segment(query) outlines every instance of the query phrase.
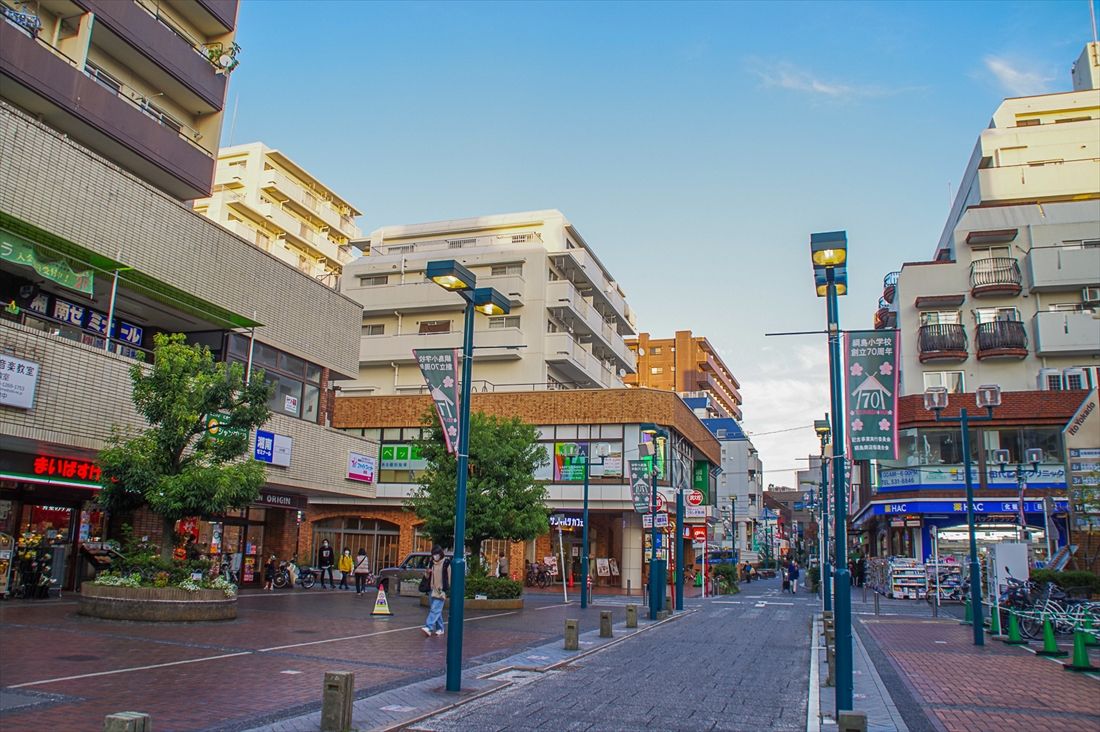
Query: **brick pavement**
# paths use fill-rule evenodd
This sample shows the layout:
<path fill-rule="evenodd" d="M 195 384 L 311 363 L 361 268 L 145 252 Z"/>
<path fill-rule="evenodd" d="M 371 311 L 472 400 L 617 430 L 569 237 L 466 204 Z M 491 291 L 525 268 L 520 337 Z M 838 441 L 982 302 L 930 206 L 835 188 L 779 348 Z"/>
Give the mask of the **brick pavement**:
<path fill-rule="evenodd" d="M 855 630 L 890 666 L 894 673 L 882 673 L 894 698 L 911 696 L 934 727 L 945 732 L 1030 731 L 1071 732 L 1100 729 L 1100 682 L 1094 677 L 1065 672 L 1060 664 L 1035 656 L 1026 650 L 987 639 L 985 647 L 974 647 L 971 628 L 953 621 L 902 617 L 858 618 Z"/>

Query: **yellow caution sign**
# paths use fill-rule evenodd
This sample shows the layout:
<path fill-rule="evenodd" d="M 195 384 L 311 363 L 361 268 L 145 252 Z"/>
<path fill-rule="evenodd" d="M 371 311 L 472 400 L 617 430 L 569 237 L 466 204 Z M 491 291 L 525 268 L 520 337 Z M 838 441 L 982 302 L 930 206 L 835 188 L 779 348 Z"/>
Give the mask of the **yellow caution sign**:
<path fill-rule="evenodd" d="M 390 617 L 394 615 L 389 608 L 385 590 L 382 586 L 379 586 L 375 603 L 371 613 L 372 617 L 377 616 Z"/>

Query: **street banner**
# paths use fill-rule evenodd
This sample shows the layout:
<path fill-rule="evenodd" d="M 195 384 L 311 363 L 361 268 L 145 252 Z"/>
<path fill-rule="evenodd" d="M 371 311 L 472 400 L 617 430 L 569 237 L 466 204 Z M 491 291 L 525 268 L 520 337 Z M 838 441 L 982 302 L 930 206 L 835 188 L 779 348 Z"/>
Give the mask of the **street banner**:
<path fill-rule="evenodd" d="M 632 499 L 635 511 L 639 513 L 648 513 L 650 509 L 650 483 L 648 478 L 649 466 L 646 461 L 638 460 L 630 460 L 629 464 L 631 480 L 631 489 Z"/>
<path fill-rule="evenodd" d="M 460 358 L 458 349 L 414 349 L 414 354 L 427 385 L 439 418 L 448 452 L 454 453 L 458 442 L 459 402 L 457 368 Z"/>
<path fill-rule="evenodd" d="M 846 400 L 845 419 L 847 424 L 849 455 L 849 461 L 872 459 L 897 459 L 897 394 L 898 390 L 897 349 L 897 331 L 881 330 L 877 331 L 852 331 L 845 333 L 844 342 L 845 359 L 844 374 Z"/>

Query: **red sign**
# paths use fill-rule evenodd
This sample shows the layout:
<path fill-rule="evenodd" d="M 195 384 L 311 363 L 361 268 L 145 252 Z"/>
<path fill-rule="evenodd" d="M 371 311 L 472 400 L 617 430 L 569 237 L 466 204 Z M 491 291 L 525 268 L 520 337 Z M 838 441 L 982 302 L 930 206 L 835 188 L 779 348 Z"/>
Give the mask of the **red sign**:
<path fill-rule="evenodd" d="M 55 457 L 51 456 L 37 456 L 33 464 L 33 471 L 35 475 L 53 476 L 95 482 L 99 482 L 101 478 L 101 469 L 93 463 L 80 460 Z"/>
<path fill-rule="evenodd" d="M 698 506 L 702 505 L 704 498 L 704 494 L 697 490 L 692 490 L 686 493 L 685 499 L 688 505 L 694 506 Z"/>
<path fill-rule="evenodd" d="M 700 543 L 705 543 L 707 539 L 707 530 L 706 526 L 693 526 L 691 528 L 693 541 Z"/>
<path fill-rule="evenodd" d="M 663 496 L 660 492 L 656 492 L 656 511 L 660 512 L 665 510 L 665 500 Z"/>

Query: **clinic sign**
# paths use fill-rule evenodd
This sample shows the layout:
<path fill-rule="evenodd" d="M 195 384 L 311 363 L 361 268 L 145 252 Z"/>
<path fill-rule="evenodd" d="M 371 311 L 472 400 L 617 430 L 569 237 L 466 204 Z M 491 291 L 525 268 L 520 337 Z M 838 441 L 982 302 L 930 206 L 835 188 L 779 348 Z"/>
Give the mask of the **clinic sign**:
<path fill-rule="evenodd" d="M 879 470 L 878 492 L 883 492 L 965 485 L 964 466 L 953 466 L 926 466 Z M 1058 463 L 1039 464 L 1037 471 L 1025 465 L 1022 474 L 1029 487 L 1060 489 L 1066 487 L 1066 471 L 1064 466 Z M 1018 487 L 1016 466 L 1008 465 L 1003 469 L 998 465 L 986 468 L 984 487 L 997 489 L 1002 488 L 1016 491 Z M 972 477 L 975 487 L 979 487 L 980 473 L 976 467 L 972 467 Z"/>

